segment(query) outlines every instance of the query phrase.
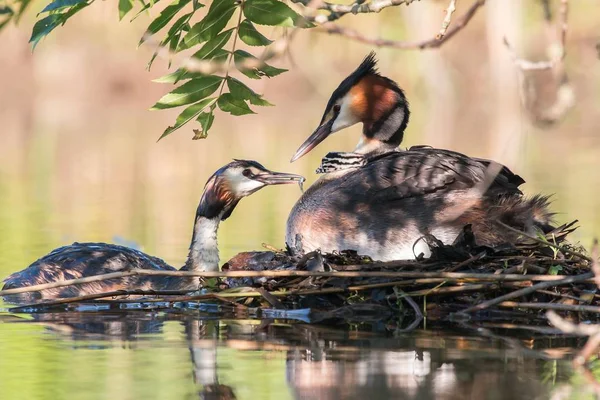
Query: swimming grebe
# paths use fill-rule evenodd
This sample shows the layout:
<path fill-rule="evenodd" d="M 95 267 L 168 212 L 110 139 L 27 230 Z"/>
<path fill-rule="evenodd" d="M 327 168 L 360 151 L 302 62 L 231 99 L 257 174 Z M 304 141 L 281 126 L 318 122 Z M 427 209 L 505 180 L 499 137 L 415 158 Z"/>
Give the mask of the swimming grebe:
<path fill-rule="evenodd" d="M 192 238 L 186 263 L 180 270 L 197 271 L 219 271 L 219 255 L 217 241 L 217 232 L 220 221 L 227 219 L 241 199 L 268 185 L 287 184 L 302 182 L 304 178 L 298 175 L 270 171 L 255 161 L 235 160 L 214 173 L 208 180 L 197 208 Z M 54 250 L 38 260 L 22 271 L 14 273 L 5 279 L 4 289 L 9 289 L 133 269 L 176 270 L 160 259 L 127 247 L 103 243 L 74 243 Z M 131 276 L 122 278 L 64 287 L 36 292 L 5 296 L 7 301 L 22 302 L 50 298 L 68 297 L 126 289 L 165 290 L 194 290 L 198 288 L 199 279 L 195 278 Z"/>
<path fill-rule="evenodd" d="M 495 245 L 515 236 L 494 222 L 498 220 L 516 228 L 532 232 L 537 228 L 547 231 L 551 229 L 551 214 L 548 210 L 547 197 L 537 196 L 526 200 L 518 188 L 525 181 L 505 167 L 491 161 L 470 157 L 453 151 L 423 147 L 414 147 L 406 151 L 398 151 L 410 114 L 405 94 L 394 81 L 377 73 L 375 56 L 372 52 L 354 72 L 341 83 L 330 98 L 320 124 L 313 134 L 303 143 L 293 157 L 292 162 L 310 151 L 332 133 L 360 122 L 364 124 L 362 135 L 354 153 L 335 153 L 324 161 L 318 172 L 327 172 L 304 193 L 292 209 L 287 222 L 286 242 L 292 250 L 308 252 L 318 249 L 324 252 L 350 249 L 378 260 L 410 259 L 420 254 L 429 255 L 429 250 L 424 242 L 418 240 L 426 234 L 432 234 L 446 244 L 451 244 L 466 224 L 471 224 L 479 245 Z"/>

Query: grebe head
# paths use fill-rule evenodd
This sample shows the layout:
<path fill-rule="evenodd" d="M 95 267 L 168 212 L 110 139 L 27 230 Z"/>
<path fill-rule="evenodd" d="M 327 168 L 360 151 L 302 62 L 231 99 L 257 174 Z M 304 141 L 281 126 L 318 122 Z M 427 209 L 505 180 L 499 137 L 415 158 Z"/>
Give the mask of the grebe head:
<path fill-rule="evenodd" d="M 235 160 L 218 170 L 210 177 L 205 186 L 204 191 L 197 210 L 197 215 L 211 219 L 220 215 L 222 220 L 227 219 L 241 199 L 255 192 L 268 185 L 289 184 L 302 182 L 306 179 L 299 175 L 288 173 L 274 172 L 267 169 L 256 161 L 246 160 Z"/>
<path fill-rule="evenodd" d="M 299 148 L 291 160 L 293 162 L 310 151 L 331 134 L 360 122 L 363 122 L 363 133 L 361 139 L 354 152 L 362 154 L 392 150 L 400 145 L 409 119 L 408 103 L 403 92 L 394 81 L 380 75 L 377 71 L 375 53 L 371 52 L 363 61 L 356 70 L 343 80 L 334 92 L 328 102 L 319 126 L 315 131 Z"/>

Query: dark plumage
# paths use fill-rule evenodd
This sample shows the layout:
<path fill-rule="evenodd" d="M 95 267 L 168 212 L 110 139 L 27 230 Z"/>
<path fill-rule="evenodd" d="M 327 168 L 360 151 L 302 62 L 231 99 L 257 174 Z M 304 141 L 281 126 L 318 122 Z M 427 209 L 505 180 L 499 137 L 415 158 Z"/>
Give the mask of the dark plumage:
<path fill-rule="evenodd" d="M 423 235 L 432 234 L 446 244 L 451 244 L 466 224 L 472 224 L 475 237 L 480 245 L 494 245 L 511 240 L 515 235 L 494 222 L 498 220 L 515 228 L 532 233 L 537 229 L 548 231 L 552 229 L 551 214 L 548 210 L 548 198 L 541 196 L 525 199 L 518 187 L 525 181 L 506 167 L 489 160 L 474 158 L 452 151 L 420 146 L 404 151 L 398 150 L 409 116 L 408 103 L 396 83 L 376 72 L 374 56 L 372 52 L 355 72 L 346 78 L 331 97 L 328 107 L 334 107 L 339 113 L 326 112 L 324 119 L 313 135 L 302 144 L 292 160 L 304 155 L 333 132 L 360 122 L 364 125 L 362 137 L 354 153 L 334 153 L 332 159 L 325 159 L 319 172 L 329 172 L 307 190 L 292 209 L 288 219 L 286 241 L 291 249 L 301 248 L 306 252 L 319 249 L 325 252 L 350 250 L 382 260 L 413 258 L 421 252 L 427 254 L 429 250 L 425 245 L 413 247 Z M 301 239 L 300 247 L 296 239 Z"/>
<path fill-rule="evenodd" d="M 240 199 L 253 193 L 267 185 L 284 184 L 301 182 L 305 179 L 298 175 L 270 171 L 255 161 L 236 160 L 216 171 L 208 180 L 197 209 L 188 259 L 181 270 L 218 271 L 219 261 L 217 242 L 217 231 L 219 222 L 229 217 Z M 6 278 L 3 289 L 10 289 L 110 273 L 141 269 L 167 271 L 177 270 L 160 259 L 127 247 L 103 243 L 76 243 L 56 249 L 36 261 L 27 268 Z M 199 278 L 132 276 L 34 292 L 8 295 L 4 299 L 13 302 L 30 302 L 44 298 L 54 298 L 69 297 L 120 290 L 134 289 L 145 290 L 194 290 L 198 288 Z"/>
<path fill-rule="evenodd" d="M 177 270 L 160 259 L 131 248 L 112 244 L 100 243 L 76 243 L 58 248 L 31 264 L 28 268 L 12 274 L 5 279 L 3 290 L 46 283 L 75 279 L 89 276 L 128 271 L 134 269 L 143 269 L 163 271 L 175 271 Z M 124 289 L 157 290 L 174 290 L 191 289 L 197 286 L 197 278 L 148 277 L 144 276 L 131 276 L 127 277 L 44 290 L 43 292 L 32 292 L 5 296 L 6 301 L 17 302 L 32 302 L 45 298 L 56 298 L 73 297 L 93 293 Z"/>

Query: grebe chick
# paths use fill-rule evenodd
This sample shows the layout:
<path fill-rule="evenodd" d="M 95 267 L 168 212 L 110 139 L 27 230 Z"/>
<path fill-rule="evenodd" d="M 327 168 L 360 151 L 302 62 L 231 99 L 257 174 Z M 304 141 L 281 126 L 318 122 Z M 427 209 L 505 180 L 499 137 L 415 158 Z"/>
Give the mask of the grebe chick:
<path fill-rule="evenodd" d="M 478 244 L 492 246 L 512 240 L 515 234 L 496 224 L 497 220 L 518 229 L 533 233 L 538 229 L 546 232 L 552 229 L 547 197 L 537 196 L 526 200 L 518 187 L 525 181 L 506 167 L 489 160 L 474 158 L 452 151 L 419 146 L 405 151 L 399 150 L 410 115 L 408 102 L 402 89 L 393 81 L 377 73 L 375 56 L 372 52 L 336 89 L 329 100 L 318 128 L 300 147 L 292 158 L 292 162 L 306 154 L 333 133 L 358 123 L 363 123 L 362 135 L 353 153 L 329 153 L 317 172 L 325 174 L 304 192 L 291 211 L 287 221 L 286 244 L 294 251 L 308 252 L 318 249 L 324 252 L 352 250 L 377 260 L 411 259 L 420 254 L 429 255 L 429 248 L 420 238 L 431 233 L 445 244 L 452 244 L 465 225 L 470 224 Z"/>
<path fill-rule="evenodd" d="M 219 271 L 219 255 L 217 241 L 218 224 L 229 217 L 240 200 L 268 185 L 289 184 L 301 182 L 305 179 L 298 175 L 270 171 L 255 161 L 235 160 L 215 172 L 208 180 L 197 208 L 192 237 L 186 264 L 180 269 L 186 271 Z M 54 250 L 25 269 L 6 278 L 3 290 L 134 269 L 145 269 L 173 271 L 177 270 L 160 259 L 127 247 L 103 243 L 74 243 Z M 134 289 L 157 290 L 197 290 L 200 278 L 132 276 L 40 291 L 4 296 L 7 301 L 23 303 L 41 299 L 70 297 L 119 290 Z"/>

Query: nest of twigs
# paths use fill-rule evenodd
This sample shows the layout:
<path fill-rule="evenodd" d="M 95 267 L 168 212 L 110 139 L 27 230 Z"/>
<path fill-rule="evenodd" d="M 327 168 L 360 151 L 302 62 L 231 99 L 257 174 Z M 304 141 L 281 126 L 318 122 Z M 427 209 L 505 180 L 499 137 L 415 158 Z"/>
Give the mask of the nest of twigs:
<path fill-rule="evenodd" d="M 444 245 L 432 236 L 422 238 L 428 243 L 432 254 L 430 258 L 419 257 L 410 261 L 377 262 L 350 251 L 331 254 L 309 253 L 301 257 L 293 257 L 286 251 L 268 251 L 240 253 L 223 266 L 223 273 L 202 273 L 203 289 L 195 293 L 129 290 L 57 300 L 16 308 L 12 311 L 32 311 L 85 304 L 100 309 L 126 308 L 161 309 L 244 310 L 256 315 L 277 318 L 297 318 L 307 321 L 380 321 L 401 316 L 410 316 L 409 321 L 420 321 L 425 314 L 429 319 L 442 321 L 471 320 L 545 322 L 544 310 L 557 310 L 571 312 L 582 319 L 597 320 L 600 315 L 600 306 L 593 272 L 594 262 L 581 247 L 574 246 L 565 240 L 574 227 L 573 223 L 564 225 L 547 235 L 535 237 L 523 234 L 514 242 L 492 248 L 479 246 L 468 225 L 453 245 Z M 193 272 L 168 272 L 188 276 Z M 212 303 L 213 308 L 200 306 Z"/>

